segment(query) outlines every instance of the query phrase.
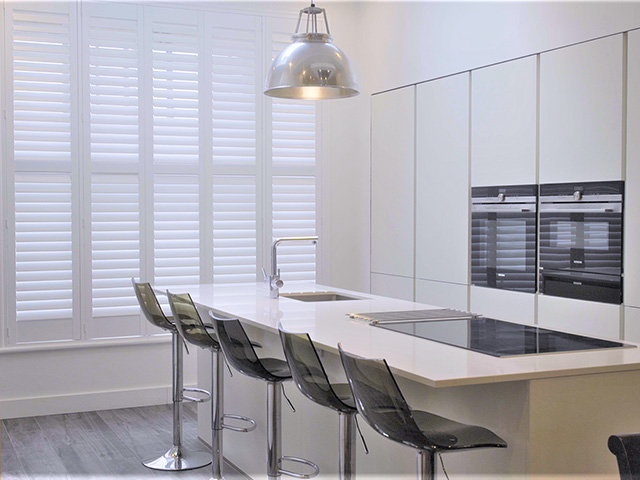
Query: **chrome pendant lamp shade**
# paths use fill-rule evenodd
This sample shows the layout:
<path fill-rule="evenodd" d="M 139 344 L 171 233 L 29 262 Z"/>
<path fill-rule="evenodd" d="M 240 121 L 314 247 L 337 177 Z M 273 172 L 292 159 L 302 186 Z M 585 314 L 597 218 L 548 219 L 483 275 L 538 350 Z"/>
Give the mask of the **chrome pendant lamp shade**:
<path fill-rule="evenodd" d="M 292 42 L 275 58 L 267 75 L 265 94 L 274 97 L 294 99 L 309 99 L 316 100 L 351 97 L 358 94 L 359 90 L 355 74 L 349 61 L 342 51 L 333 44 L 328 25 L 325 10 L 312 5 L 300 11 L 296 32 L 292 37 Z M 327 33 L 319 33 L 317 18 L 318 14 L 323 14 Z M 307 33 L 298 33 L 303 13 L 307 15 Z"/>

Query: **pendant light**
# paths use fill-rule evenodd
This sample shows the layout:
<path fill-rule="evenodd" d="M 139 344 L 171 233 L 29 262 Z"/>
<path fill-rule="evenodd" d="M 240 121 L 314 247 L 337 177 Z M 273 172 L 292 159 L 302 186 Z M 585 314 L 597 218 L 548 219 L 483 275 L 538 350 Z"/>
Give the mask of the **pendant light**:
<path fill-rule="evenodd" d="M 359 90 L 355 74 L 349 61 L 342 51 L 333 44 L 328 25 L 325 9 L 319 8 L 313 3 L 300 11 L 295 33 L 292 37 L 292 41 L 274 60 L 268 73 L 264 93 L 269 96 L 292 99 L 308 99 L 317 100 L 352 97 L 358 94 Z M 318 33 L 318 14 L 323 14 L 326 33 Z M 298 33 L 303 13 L 307 15 L 306 33 Z"/>

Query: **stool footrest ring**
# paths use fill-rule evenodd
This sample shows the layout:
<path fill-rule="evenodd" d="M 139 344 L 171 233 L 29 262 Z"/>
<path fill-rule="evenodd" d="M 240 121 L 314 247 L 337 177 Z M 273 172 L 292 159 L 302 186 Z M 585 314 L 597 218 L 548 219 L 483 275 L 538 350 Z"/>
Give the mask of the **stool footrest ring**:
<path fill-rule="evenodd" d="M 188 387 L 183 388 L 183 392 L 194 392 L 199 393 L 204 395 L 203 399 L 189 396 L 183 394 L 184 401 L 188 401 L 197 403 L 201 403 L 206 402 L 211 400 L 211 392 L 204 389 Z"/>
<path fill-rule="evenodd" d="M 222 428 L 238 432 L 246 433 L 255 430 L 257 426 L 255 420 L 245 416 L 233 414 L 224 414 L 223 419 L 229 418 L 246 422 L 250 424 L 248 427 L 242 427 L 224 424 L 222 424 Z"/>
<path fill-rule="evenodd" d="M 309 460 L 298 457 L 288 456 L 281 457 L 281 461 L 289 461 L 304 464 L 310 466 L 314 471 L 308 474 L 299 473 L 280 468 L 278 471 L 279 473 L 297 478 L 305 479 L 309 479 L 314 477 L 319 474 L 319 466 Z"/>

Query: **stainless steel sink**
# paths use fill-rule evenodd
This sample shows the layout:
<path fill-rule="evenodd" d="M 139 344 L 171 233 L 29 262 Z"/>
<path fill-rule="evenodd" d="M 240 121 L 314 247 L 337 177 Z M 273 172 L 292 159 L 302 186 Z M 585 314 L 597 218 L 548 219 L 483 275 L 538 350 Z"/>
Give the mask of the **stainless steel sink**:
<path fill-rule="evenodd" d="M 355 297 L 342 294 L 335 292 L 328 291 L 326 292 L 310 292 L 288 293 L 279 294 L 281 295 L 279 296 L 306 302 L 319 302 L 334 301 L 357 300 L 365 299 L 361 297 Z"/>

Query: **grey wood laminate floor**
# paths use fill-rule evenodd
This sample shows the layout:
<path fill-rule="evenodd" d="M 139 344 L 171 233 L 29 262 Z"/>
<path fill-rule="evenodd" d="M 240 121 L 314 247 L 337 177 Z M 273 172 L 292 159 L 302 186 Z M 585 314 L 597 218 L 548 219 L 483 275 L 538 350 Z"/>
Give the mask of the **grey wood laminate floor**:
<path fill-rule="evenodd" d="M 51 479 L 59 480 L 66 479 L 81 480 L 154 478 L 172 480 L 198 480 L 211 478 L 210 466 L 184 472 L 167 472 L 150 470 L 142 465 L 141 461 L 162 453 L 171 447 L 172 433 L 172 405 L 157 406 L 33 417 L 5 420 L 0 421 L 0 476 L 1 480 Z M 183 437 L 185 446 L 204 451 L 207 447 L 197 439 L 197 420 L 194 407 L 186 403 L 184 410 Z M 244 480 L 248 478 L 225 464 L 225 477 L 229 480 Z"/>

